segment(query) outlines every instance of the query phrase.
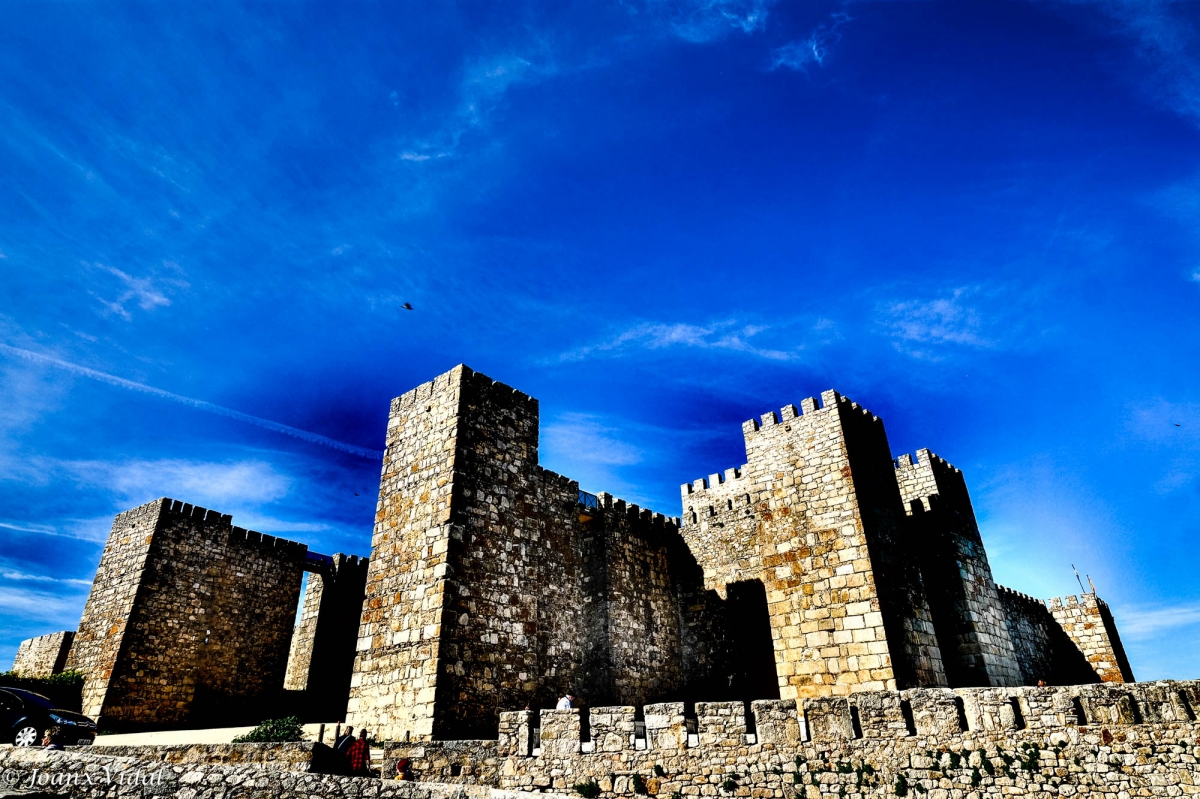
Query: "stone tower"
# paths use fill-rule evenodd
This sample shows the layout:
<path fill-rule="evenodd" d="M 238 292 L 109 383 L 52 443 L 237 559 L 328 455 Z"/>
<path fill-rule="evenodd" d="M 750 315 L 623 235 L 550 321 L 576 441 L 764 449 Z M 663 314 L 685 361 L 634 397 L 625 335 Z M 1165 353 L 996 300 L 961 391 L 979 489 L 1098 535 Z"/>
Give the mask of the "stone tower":
<path fill-rule="evenodd" d="M 721 660 L 697 567 L 677 533 L 677 522 L 608 496 L 582 495 L 577 483 L 538 466 L 538 401 L 461 365 L 393 401 L 347 721 L 398 741 L 495 736 L 501 708 L 550 705 L 565 692 L 585 695 L 591 703 L 643 703 L 679 692 L 718 667 Z"/>
<path fill-rule="evenodd" d="M 83 712 L 111 729 L 178 724 L 217 708 L 225 721 L 282 686 L 307 549 L 304 545 L 232 526 L 230 515 L 163 498 L 116 516 L 66 666 L 84 672 Z"/>
<path fill-rule="evenodd" d="M 1020 685 L 1022 677 L 995 581 L 990 568 L 962 472 L 927 449 L 919 449 L 915 460 L 907 453 L 896 459 L 896 474 L 904 503 L 912 523 L 912 540 L 928 595 L 949 684 L 956 687 Z"/>
<path fill-rule="evenodd" d="M 705 585 L 724 593 L 739 584 L 761 582 L 767 597 L 780 697 L 785 699 L 862 691 L 946 685 L 944 668 L 918 565 L 912 557 L 906 517 L 882 420 L 832 390 L 821 394 L 822 407 L 812 397 L 801 402 L 802 412 L 790 405 L 742 425 L 748 461 L 743 467 L 682 486 L 683 520 L 681 532 L 704 571 Z"/>

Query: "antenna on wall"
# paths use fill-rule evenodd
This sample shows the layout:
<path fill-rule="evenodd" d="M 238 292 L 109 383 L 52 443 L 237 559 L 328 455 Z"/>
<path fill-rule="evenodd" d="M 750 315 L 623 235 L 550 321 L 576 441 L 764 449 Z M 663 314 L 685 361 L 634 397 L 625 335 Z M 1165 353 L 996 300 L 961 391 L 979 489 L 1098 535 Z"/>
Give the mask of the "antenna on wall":
<path fill-rule="evenodd" d="M 1083 586 L 1081 578 L 1079 573 L 1072 563 L 1071 565 L 1072 569 L 1076 577 L 1081 589 L 1081 593 L 1087 593 Z"/>
<path fill-rule="evenodd" d="M 1095 586 L 1089 575 L 1084 575 L 1088 578 L 1089 585 L 1091 588 L 1091 592 L 1094 596 L 1097 592 Z"/>

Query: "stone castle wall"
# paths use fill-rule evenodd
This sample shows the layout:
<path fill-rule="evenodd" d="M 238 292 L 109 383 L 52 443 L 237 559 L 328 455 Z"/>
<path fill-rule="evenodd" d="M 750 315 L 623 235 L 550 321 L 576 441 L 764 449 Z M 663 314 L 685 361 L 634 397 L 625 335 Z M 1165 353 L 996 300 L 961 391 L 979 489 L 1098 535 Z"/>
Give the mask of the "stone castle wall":
<path fill-rule="evenodd" d="M 1115 623 L 1107 604 L 1094 593 L 1085 593 L 1078 596 L 1051 599 L 1047 604 L 1048 611 L 1082 654 L 1102 682 L 1134 682 L 1133 674 L 1119 637 Z"/>
<path fill-rule="evenodd" d="M 1200 744 L 1196 714 L 1200 709 L 1200 682 L 1113 686 L 1101 685 L 1055 688 L 916 689 L 902 692 L 864 692 L 841 697 L 753 702 L 754 734 L 748 731 L 741 703 L 696 703 L 690 722 L 681 703 L 644 707 L 645 735 L 636 733 L 635 707 L 504 713 L 498 740 L 387 744 L 384 772 L 391 773 L 398 758 L 407 758 L 416 780 L 530 790 L 566 790 L 594 780 L 600 791 L 619 795 L 792 797 L 932 795 L 936 796 L 1075 795 L 1174 795 L 1200 793 L 1195 777 Z"/>
<path fill-rule="evenodd" d="M 1008 626 L 1023 684 L 1036 685 L 1040 680 L 1052 685 L 1067 685 L 1092 683 L 1099 680 L 1099 676 L 1092 667 L 1087 658 L 1051 613 L 1046 602 L 998 585 L 998 593 Z"/>
<path fill-rule="evenodd" d="M 832 391 L 822 394 L 823 408 L 812 397 L 801 403 L 802 412 L 791 406 L 744 424 L 747 465 L 682 487 L 683 513 L 682 535 L 704 571 L 705 585 L 724 593 L 731 584 L 761 581 L 767 596 L 779 693 L 784 698 L 944 683 L 940 654 L 920 577 L 905 545 L 906 520 L 881 420 Z"/>
<path fill-rule="evenodd" d="M 927 449 L 919 449 L 915 458 L 905 453 L 895 461 L 896 475 L 912 529 L 910 541 L 918 558 L 937 633 L 948 683 L 957 686 L 997 686 L 1021 684 L 1021 676 L 1005 616 L 980 534 L 962 472 Z"/>
<path fill-rule="evenodd" d="M 164 725 L 198 721 L 197 708 L 251 709 L 249 700 L 286 689 L 303 692 L 311 710 L 399 741 L 446 740 L 494 736 L 501 728 L 500 707 L 547 707 L 569 692 L 593 706 L 638 706 L 695 700 L 802 699 L 924 687 L 1115 682 L 1132 679 L 1111 614 L 1094 595 L 1044 604 L 995 585 L 961 471 L 926 450 L 893 461 L 881 419 L 832 390 L 744 424 L 746 465 L 682 487 L 683 517 L 671 519 L 603 494 L 584 494 L 576 482 L 540 466 L 538 402 L 462 365 L 392 401 L 370 559 L 309 554 L 304 546 L 232 527 L 230 516 L 162 499 L 116 517 L 68 664 L 85 672 L 84 710 L 109 726 Z M 681 713 L 648 715 L 646 728 L 669 738 Z M 298 624 L 292 629 L 302 572 L 312 573 Z"/>
<path fill-rule="evenodd" d="M 307 689 L 318 620 L 324 591 L 324 578 L 318 573 L 309 573 L 304 591 L 300 608 L 299 621 L 293 630 L 284 681 L 285 690 L 303 691 Z"/>
<path fill-rule="evenodd" d="M 75 631 L 60 631 L 25 640 L 21 642 L 14 660 L 12 671 L 20 677 L 48 677 L 63 671 L 75 636 Z"/>
<path fill-rule="evenodd" d="M 577 483 L 538 466 L 538 414 L 537 401 L 462 366 L 394 400 L 348 721 L 396 738 L 449 738 L 496 733 L 500 705 L 547 704 L 568 691 L 599 698 L 631 697 L 642 701 L 681 688 L 686 663 L 712 661 L 715 648 L 703 622 L 679 603 L 701 591 L 694 564 L 684 559 L 673 573 L 671 564 L 681 552 L 674 522 L 605 495 L 584 507 Z"/>
<path fill-rule="evenodd" d="M 177 723 L 194 717 L 197 710 L 229 714 L 238 706 L 217 709 L 224 700 L 257 698 L 282 685 L 307 547 L 233 526 L 229 516 L 163 498 L 117 517 L 85 610 L 68 666 L 85 672 L 84 713 L 109 726 L 133 726 Z"/>

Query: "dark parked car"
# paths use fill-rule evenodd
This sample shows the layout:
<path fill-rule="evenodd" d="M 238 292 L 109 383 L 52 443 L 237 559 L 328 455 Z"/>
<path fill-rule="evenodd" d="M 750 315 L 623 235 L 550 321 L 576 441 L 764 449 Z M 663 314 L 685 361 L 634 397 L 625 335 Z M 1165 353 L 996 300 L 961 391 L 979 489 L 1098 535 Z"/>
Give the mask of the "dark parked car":
<path fill-rule="evenodd" d="M 0 740 L 19 746 L 40 746 L 46 730 L 55 725 L 62 731 L 58 743 L 65 745 L 92 744 L 96 735 L 97 725 L 91 719 L 79 713 L 55 708 L 49 698 L 21 688 L 0 688 Z"/>

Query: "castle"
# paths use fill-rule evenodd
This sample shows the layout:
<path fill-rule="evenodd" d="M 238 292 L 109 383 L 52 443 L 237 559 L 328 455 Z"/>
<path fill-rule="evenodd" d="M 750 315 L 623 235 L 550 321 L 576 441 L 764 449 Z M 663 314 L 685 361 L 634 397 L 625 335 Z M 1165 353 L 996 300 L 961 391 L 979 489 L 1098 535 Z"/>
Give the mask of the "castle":
<path fill-rule="evenodd" d="M 503 738 L 501 711 L 547 707 L 563 693 L 577 694 L 592 708 L 670 703 L 672 720 L 697 701 L 740 707 L 754 700 L 832 701 L 915 688 L 1002 688 L 1134 681 L 1110 611 L 1094 593 L 1043 602 L 995 584 L 961 471 L 927 450 L 893 459 L 881 419 L 832 390 L 743 424 L 747 463 L 681 486 L 681 516 L 669 518 L 604 494 L 592 495 L 538 464 L 538 401 L 461 365 L 392 401 L 370 558 L 312 553 L 306 546 L 235 527 L 228 515 L 163 498 L 116 516 L 78 630 L 23 642 L 13 670 L 33 674 L 76 668 L 85 674 L 84 711 L 110 728 L 197 724 L 210 711 L 303 694 L 315 714 L 348 722 L 395 741 Z M 296 626 L 303 574 L 310 575 Z"/>

